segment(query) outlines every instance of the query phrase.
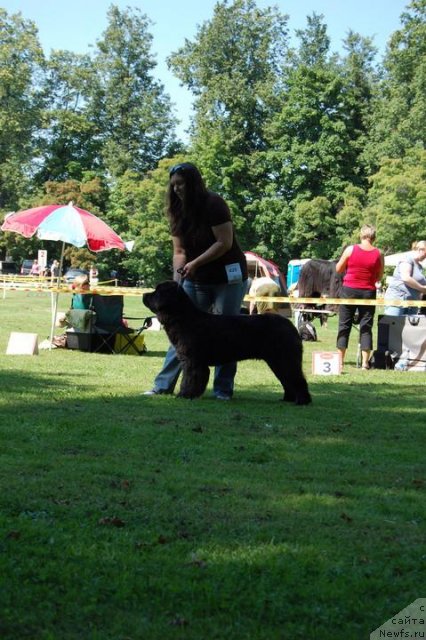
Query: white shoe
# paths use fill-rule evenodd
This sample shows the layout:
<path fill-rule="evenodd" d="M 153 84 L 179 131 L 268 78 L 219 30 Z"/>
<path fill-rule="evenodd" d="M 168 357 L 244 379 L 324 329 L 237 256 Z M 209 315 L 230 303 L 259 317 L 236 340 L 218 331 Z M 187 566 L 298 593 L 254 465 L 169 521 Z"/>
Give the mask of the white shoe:
<path fill-rule="evenodd" d="M 227 401 L 231 400 L 231 396 L 223 392 L 219 392 L 221 391 L 214 393 L 215 398 L 222 401 Z"/>
<path fill-rule="evenodd" d="M 145 396 L 167 395 L 169 395 L 173 392 L 162 390 L 151 389 L 151 390 L 146 391 L 142 394 Z"/>

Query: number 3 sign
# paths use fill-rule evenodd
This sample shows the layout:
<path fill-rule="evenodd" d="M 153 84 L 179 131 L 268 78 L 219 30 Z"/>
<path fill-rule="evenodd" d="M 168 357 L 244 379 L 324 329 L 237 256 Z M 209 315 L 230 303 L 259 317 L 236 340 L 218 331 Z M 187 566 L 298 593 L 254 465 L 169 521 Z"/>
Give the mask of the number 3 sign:
<path fill-rule="evenodd" d="M 341 373 L 342 369 L 342 364 L 339 352 L 312 352 L 312 373 L 318 375 L 337 375 Z"/>

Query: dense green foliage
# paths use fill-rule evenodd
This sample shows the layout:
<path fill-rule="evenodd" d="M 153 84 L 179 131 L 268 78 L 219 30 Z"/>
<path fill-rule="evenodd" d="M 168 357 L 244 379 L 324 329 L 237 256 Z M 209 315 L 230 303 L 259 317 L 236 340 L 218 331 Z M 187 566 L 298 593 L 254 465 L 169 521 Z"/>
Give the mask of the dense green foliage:
<path fill-rule="evenodd" d="M 391 35 L 383 60 L 378 61 L 373 41 L 350 30 L 339 55 L 332 51 L 323 15 L 307 16 L 306 28 L 298 30 L 296 46 L 290 46 L 289 18 L 274 7 L 260 9 L 254 0 L 223 0 L 216 3 L 211 19 L 200 25 L 194 37 L 169 56 L 169 67 L 194 96 L 194 115 L 187 147 L 176 138 L 172 105 L 160 82 L 156 79 L 149 17 L 136 9 L 109 7 L 107 28 L 88 55 L 77 55 L 69 51 L 53 51 L 47 59 L 39 45 L 36 24 L 0 9 L 0 214 L 52 200 L 52 182 L 57 184 L 56 194 L 65 197 L 70 179 L 90 210 L 100 213 L 126 240 L 137 240 L 133 254 L 102 256 L 98 262 L 106 274 L 113 267 L 126 277 L 152 283 L 170 274 L 171 243 L 164 213 L 164 196 L 168 169 L 175 161 L 190 159 L 199 165 L 210 188 L 219 192 L 228 200 L 243 249 L 255 250 L 277 261 L 284 270 L 289 259 L 297 257 L 335 257 L 355 236 L 360 223 L 368 221 L 378 226 L 378 243 L 387 253 L 404 249 L 424 234 L 426 107 L 426 0 L 412 0 L 402 15 L 400 28 Z M 1 234 L 0 257 L 26 258 L 40 244 Z M 80 256 L 71 248 L 69 257 L 76 263 Z M 53 246 L 48 248 L 52 259 L 59 249 Z M 95 180 L 103 193 L 89 187 Z"/>

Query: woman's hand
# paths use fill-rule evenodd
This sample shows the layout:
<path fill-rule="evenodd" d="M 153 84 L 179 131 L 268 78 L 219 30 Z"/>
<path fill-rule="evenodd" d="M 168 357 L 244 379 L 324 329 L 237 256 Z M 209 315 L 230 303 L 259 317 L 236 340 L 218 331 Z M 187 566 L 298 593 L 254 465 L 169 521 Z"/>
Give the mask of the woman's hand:
<path fill-rule="evenodd" d="M 179 271 L 183 278 L 193 278 L 197 269 L 198 266 L 195 259 L 193 261 L 186 263 Z"/>

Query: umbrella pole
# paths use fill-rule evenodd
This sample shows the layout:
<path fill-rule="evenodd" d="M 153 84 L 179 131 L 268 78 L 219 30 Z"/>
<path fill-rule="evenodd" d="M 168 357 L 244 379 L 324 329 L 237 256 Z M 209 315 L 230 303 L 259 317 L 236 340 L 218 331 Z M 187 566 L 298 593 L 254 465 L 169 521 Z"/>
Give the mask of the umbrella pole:
<path fill-rule="evenodd" d="M 61 282 L 61 278 L 63 265 L 64 252 L 65 248 L 65 244 L 63 241 L 61 252 L 59 269 L 59 273 L 56 282 L 56 290 L 52 312 L 51 326 L 50 337 L 49 344 L 50 342 L 49 350 L 51 350 L 53 341 L 55 323 L 57 312 L 58 304 L 59 290 Z"/>

